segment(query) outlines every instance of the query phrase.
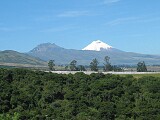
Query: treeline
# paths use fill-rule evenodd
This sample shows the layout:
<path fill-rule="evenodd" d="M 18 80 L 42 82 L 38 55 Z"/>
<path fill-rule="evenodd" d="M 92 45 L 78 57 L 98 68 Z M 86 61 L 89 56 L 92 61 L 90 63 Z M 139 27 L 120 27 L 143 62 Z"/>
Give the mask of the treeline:
<path fill-rule="evenodd" d="M 123 71 L 123 70 L 122 68 L 117 66 L 118 65 L 111 65 L 110 61 L 110 57 L 106 56 L 105 55 L 103 66 L 99 66 L 99 62 L 96 58 L 91 61 L 90 63 L 91 64 L 87 66 L 81 65 L 77 65 L 77 61 L 76 60 L 72 60 L 69 64 L 65 66 L 65 70 L 68 71 L 86 71 L 86 68 L 88 68 L 92 71 L 99 71 L 100 68 L 101 70 L 106 72 L 109 71 Z M 50 60 L 48 63 L 48 66 L 50 71 L 54 71 L 55 69 L 55 62 L 54 60 Z"/>
<path fill-rule="evenodd" d="M 87 75 L 81 72 L 74 74 L 75 75 L 70 74 L 66 75 L 49 73 L 38 71 L 34 71 L 23 69 L 0 69 L 0 119 L 8 120 L 8 118 L 12 119 L 29 120 L 31 119 L 36 120 L 96 120 L 160 120 L 160 78 L 152 77 L 144 77 L 137 79 L 130 75 L 124 77 L 117 75 L 113 75 L 109 74 L 105 75 L 101 73 Z"/>
<path fill-rule="evenodd" d="M 89 66 L 87 68 L 89 68 L 89 70 L 94 71 L 99 71 L 100 68 L 101 70 L 102 71 L 107 72 L 109 71 L 122 72 L 125 70 L 121 67 L 116 65 L 111 65 L 110 61 L 110 57 L 106 56 L 105 56 L 103 64 L 103 66 L 97 66 L 99 65 L 99 61 L 96 58 L 91 61 Z M 69 64 L 70 65 L 66 65 L 65 68 L 66 71 L 86 71 L 86 67 L 86 66 L 81 65 L 77 65 L 77 61 L 76 60 L 72 60 Z M 144 61 L 142 62 L 138 62 L 137 65 L 137 72 L 147 72 L 147 68 Z M 54 66 L 55 68 L 55 61 L 53 60 L 51 60 L 48 62 L 48 66 L 50 71 L 54 71 L 55 70 Z"/>

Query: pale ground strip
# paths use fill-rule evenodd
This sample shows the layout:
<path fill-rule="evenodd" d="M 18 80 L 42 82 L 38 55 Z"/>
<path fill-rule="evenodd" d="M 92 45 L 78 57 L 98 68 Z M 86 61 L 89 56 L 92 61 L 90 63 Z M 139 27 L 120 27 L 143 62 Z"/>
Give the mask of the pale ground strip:
<path fill-rule="evenodd" d="M 80 72 L 82 72 L 89 75 L 93 73 L 97 73 L 110 74 L 125 74 L 123 75 L 127 74 L 125 75 L 129 74 L 127 75 L 132 74 L 160 74 L 160 72 L 100 72 L 86 71 L 51 71 L 52 73 L 63 74 L 74 74 Z M 48 72 L 47 70 L 46 72 Z"/>

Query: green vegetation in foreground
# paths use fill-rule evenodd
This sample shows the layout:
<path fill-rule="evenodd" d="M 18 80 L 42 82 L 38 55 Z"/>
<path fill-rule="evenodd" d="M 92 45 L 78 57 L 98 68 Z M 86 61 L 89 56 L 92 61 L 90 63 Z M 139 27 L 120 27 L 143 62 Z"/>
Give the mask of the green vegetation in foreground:
<path fill-rule="evenodd" d="M 14 115 L 6 114 L 0 114 L 0 120 L 19 120 L 20 119 L 20 115 L 17 113 L 12 114 Z"/>
<path fill-rule="evenodd" d="M 5 120 L 15 119 L 26 120 L 30 119 L 37 120 L 97 120 L 160 120 L 160 78 L 158 77 L 147 76 L 138 78 L 137 79 L 131 75 L 124 76 L 107 74 L 107 75 L 102 74 L 102 73 L 87 75 L 83 73 L 70 74 L 66 75 L 60 74 L 47 73 L 39 71 L 34 71 L 23 69 L 0 69 L 0 118 Z"/>

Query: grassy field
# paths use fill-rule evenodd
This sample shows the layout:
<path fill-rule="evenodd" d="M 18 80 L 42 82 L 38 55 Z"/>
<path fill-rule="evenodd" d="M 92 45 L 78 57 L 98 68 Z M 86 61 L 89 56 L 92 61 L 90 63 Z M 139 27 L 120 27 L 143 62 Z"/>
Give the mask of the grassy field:
<path fill-rule="evenodd" d="M 154 74 L 131 74 L 133 77 L 138 78 L 149 76 L 155 77 L 159 77 L 160 79 L 160 73 L 156 73 Z M 119 75 L 122 76 L 128 76 L 126 75 Z"/>

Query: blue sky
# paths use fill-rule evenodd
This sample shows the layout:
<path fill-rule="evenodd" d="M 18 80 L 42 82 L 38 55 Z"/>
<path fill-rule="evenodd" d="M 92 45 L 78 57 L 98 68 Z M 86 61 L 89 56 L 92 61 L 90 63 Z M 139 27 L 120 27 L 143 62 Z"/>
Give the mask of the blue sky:
<path fill-rule="evenodd" d="M 44 43 L 54 43 L 60 46 L 65 48 L 76 49 L 81 49 L 95 40 L 99 39 L 118 49 L 131 52 L 135 52 L 149 54 L 160 54 L 160 0 L 0 0 L 0 50 L 4 50 L 8 49 L 15 50 L 21 52 L 27 52 L 39 44 Z"/>

